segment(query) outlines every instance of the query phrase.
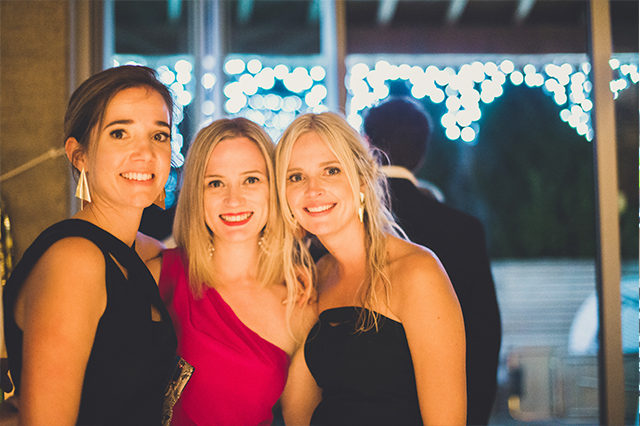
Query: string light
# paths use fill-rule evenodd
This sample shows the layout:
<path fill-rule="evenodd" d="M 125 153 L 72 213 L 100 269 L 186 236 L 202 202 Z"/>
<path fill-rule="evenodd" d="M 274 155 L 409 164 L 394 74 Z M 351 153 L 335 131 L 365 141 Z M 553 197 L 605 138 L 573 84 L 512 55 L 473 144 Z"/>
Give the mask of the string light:
<path fill-rule="evenodd" d="M 525 84 L 532 88 L 541 88 L 560 108 L 560 118 L 588 140 L 592 140 L 593 132 L 590 114 L 594 107 L 590 97 L 593 85 L 590 79 L 591 65 L 588 61 L 538 64 L 527 62 L 517 64 L 515 60 L 506 58 L 501 60 L 473 61 L 453 66 L 441 66 L 431 63 L 424 67 L 406 62 L 393 63 L 388 60 L 377 60 L 373 64 L 361 59 L 348 68 L 345 83 L 348 95 L 347 118 L 352 127 L 360 128 L 363 110 L 390 96 L 390 81 L 405 81 L 414 99 L 424 99 L 436 104 L 444 103 L 445 110 L 439 122 L 444 127 L 447 138 L 472 144 L 476 143 L 480 130 L 479 123 L 484 105 L 494 102 L 504 94 L 504 86 Z M 320 64 L 299 65 L 245 55 L 241 57 L 229 57 L 222 66 L 227 78 L 222 90 L 226 99 L 222 106 L 227 114 L 250 117 L 265 126 L 267 130 L 276 140 L 296 114 L 308 111 L 327 111 L 326 69 Z M 178 108 L 176 126 L 182 121 L 183 109 L 193 101 L 195 90 L 193 79 L 193 59 L 189 57 L 146 57 L 130 55 L 115 55 L 113 59 L 114 66 L 124 63 L 148 65 L 155 68 L 161 81 L 172 88 Z M 621 92 L 639 82 L 638 65 L 628 58 L 623 60 L 614 57 L 609 61 L 614 77 L 610 84 L 613 99 L 617 99 Z M 218 79 L 213 68 L 215 61 L 209 56 L 202 59 L 202 72 L 199 83 L 204 90 L 204 99 L 199 100 L 201 112 L 209 120 L 216 111 L 213 95 Z M 176 127 L 173 135 L 179 135 Z"/>
<path fill-rule="evenodd" d="M 559 106 L 563 107 L 560 112 L 560 119 L 575 129 L 578 134 L 591 141 L 593 137 L 590 113 L 594 106 L 589 96 L 593 86 L 589 79 L 591 68 L 589 62 L 569 63 L 549 63 L 538 66 L 532 63 L 525 63 L 518 66 L 510 58 L 499 61 L 476 61 L 462 64 L 455 69 L 450 66 L 441 67 L 431 64 L 424 68 L 408 63 L 393 64 L 386 60 L 378 60 L 371 69 L 365 61 L 358 61 L 347 71 L 346 84 L 349 96 L 347 117 L 352 126 L 359 128 L 362 111 L 386 98 L 389 93 L 389 81 L 405 80 L 410 93 L 415 99 L 429 99 L 432 103 L 445 103 L 445 111 L 439 121 L 443 127 L 447 138 L 473 144 L 477 142 L 482 105 L 490 104 L 503 95 L 505 83 L 515 86 L 524 84 L 532 88 L 541 88 Z M 609 62 L 615 77 L 609 85 L 615 100 L 620 92 L 637 83 L 639 78 L 637 64 L 622 62 L 616 57 Z"/>
<path fill-rule="evenodd" d="M 319 112 L 327 109 L 325 104 L 328 93 L 325 80 L 327 74 L 323 65 L 313 64 L 307 65 L 280 63 L 264 58 L 247 57 L 241 58 L 229 58 L 225 63 L 224 68 L 227 75 L 227 81 L 223 91 L 226 98 L 224 109 L 227 114 L 234 116 L 243 116 L 261 124 L 275 141 L 279 138 L 282 132 L 298 114 L 309 111 Z"/>

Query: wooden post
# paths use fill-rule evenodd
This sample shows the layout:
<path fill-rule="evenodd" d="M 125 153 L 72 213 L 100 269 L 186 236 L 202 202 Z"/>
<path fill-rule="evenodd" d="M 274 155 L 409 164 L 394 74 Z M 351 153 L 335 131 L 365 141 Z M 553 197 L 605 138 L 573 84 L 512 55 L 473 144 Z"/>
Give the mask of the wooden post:
<path fill-rule="evenodd" d="M 608 0 L 590 0 L 590 56 L 592 67 L 592 73 L 594 105 L 592 120 L 595 132 L 594 145 L 597 233 L 597 243 L 598 251 L 596 267 L 597 285 L 599 299 L 599 348 L 600 366 L 599 370 L 600 416 L 600 423 L 610 425 L 624 425 L 624 379 L 622 357 L 621 327 L 620 270 L 620 246 L 616 149 L 615 114 L 612 94 L 608 85 L 613 78 L 609 63 L 612 48 L 611 37 L 611 26 Z"/>

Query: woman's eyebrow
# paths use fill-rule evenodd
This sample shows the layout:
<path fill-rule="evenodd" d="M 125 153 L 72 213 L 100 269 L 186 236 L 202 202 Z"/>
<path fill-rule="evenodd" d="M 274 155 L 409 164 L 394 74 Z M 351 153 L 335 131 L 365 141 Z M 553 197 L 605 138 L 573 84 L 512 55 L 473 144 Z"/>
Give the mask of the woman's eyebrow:
<path fill-rule="evenodd" d="M 135 121 L 131 119 L 118 119 L 120 120 L 115 120 L 108 123 L 104 126 L 104 129 L 108 128 L 108 127 L 116 125 L 127 125 L 131 124 Z M 170 128 L 170 126 L 167 122 L 160 120 L 159 120 L 154 123 L 159 126 L 164 127 Z"/>
<path fill-rule="evenodd" d="M 127 124 L 132 124 L 133 122 L 133 120 L 129 119 L 122 119 L 118 120 L 115 120 L 108 123 L 104 126 L 105 129 L 112 126 L 116 125 Z"/>

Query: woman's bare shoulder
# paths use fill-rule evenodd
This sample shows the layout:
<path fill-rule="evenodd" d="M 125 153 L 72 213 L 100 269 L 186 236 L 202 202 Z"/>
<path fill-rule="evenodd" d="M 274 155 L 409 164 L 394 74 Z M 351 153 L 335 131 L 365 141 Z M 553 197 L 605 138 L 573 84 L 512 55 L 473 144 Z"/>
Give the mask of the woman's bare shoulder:
<path fill-rule="evenodd" d="M 141 259 L 145 262 L 151 259 L 161 256 L 162 252 L 166 247 L 162 242 L 152 237 L 142 233 L 138 232 L 136 236 L 135 247 L 137 253 Z"/>
<path fill-rule="evenodd" d="M 293 311 L 292 320 L 292 327 L 294 336 L 299 344 L 300 343 L 304 342 L 308 333 L 318 320 L 318 308 L 317 299 L 306 303 L 296 305 Z"/>
<path fill-rule="evenodd" d="M 406 240 L 401 239 L 393 236 L 389 236 L 387 241 L 388 265 L 395 270 L 405 271 L 406 269 L 417 270 L 417 272 L 423 272 L 435 269 L 441 269 L 442 267 L 437 255 L 431 250 L 425 247 Z"/>
<path fill-rule="evenodd" d="M 26 280 L 19 294 L 16 306 L 16 318 L 19 324 L 23 321 L 21 315 L 27 307 L 49 305 L 53 311 L 59 310 L 68 314 L 75 311 L 93 312 L 91 316 L 100 315 L 106 306 L 105 267 L 105 258 L 101 250 L 92 241 L 79 237 L 67 237 L 56 242 L 49 247 L 34 266 Z"/>
<path fill-rule="evenodd" d="M 97 269 L 101 269 L 104 273 L 104 255 L 100 248 L 90 240 L 80 237 L 66 237 L 56 242 L 49 247 L 35 265 L 34 269 L 44 268 L 49 272 L 55 274 L 56 271 L 67 273 L 71 278 L 78 273 L 83 272 L 88 272 Z M 68 271 L 73 271 L 72 275 Z"/>
<path fill-rule="evenodd" d="M 159 281 L 162 265 L 162 255 L 165 245 L 160 241 L 138 231 L 136 238 L 135 245 L 136 252 L 143 261 L 151 273 L 157 284 Z"/>
<path fill-rule="evenodd" d="M 420 298 L 434 299 L 435 294 L 442 294 L 448 296 L 454 294 L 451 284 L 444 268 L 434 252 L 427 248 L 395 237 L 390 237 L 388 243 L 389 265 L 389 274 L 393 290 L 395 305 Z"/>

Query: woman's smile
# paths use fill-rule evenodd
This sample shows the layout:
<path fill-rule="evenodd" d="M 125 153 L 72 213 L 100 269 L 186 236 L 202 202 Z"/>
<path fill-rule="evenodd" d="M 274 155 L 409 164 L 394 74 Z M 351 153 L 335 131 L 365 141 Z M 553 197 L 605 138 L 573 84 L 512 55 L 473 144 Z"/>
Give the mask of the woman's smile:
<path fill-rule="evenodd" d="M 154 177 L 155 177 L 153 173 L 130 172 L 124 172 L 126 173 L 122 173 L 119 175 L 126 179 L 131 181 L 142 182 L 148 182 L 152 181 Z"/>
<path fill-rule="evenodd" d="M 248 212 L 234 213 L 220 214 L 219 217 L 224 224 L 228 226 L 240 226 L 245 224 L 249 222 L 253 215 L 253 211 Z"/>
<path fill-rule="evenodd" d="M 327 214 L 338 204 L 336 203 L 330 203 L 326 204 L 311 206 L 304 207 L 303 210 L 307 213 L 313 216 L 318 216 L 323 214 Z"/>

